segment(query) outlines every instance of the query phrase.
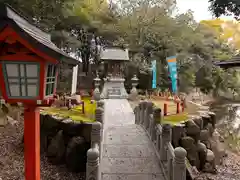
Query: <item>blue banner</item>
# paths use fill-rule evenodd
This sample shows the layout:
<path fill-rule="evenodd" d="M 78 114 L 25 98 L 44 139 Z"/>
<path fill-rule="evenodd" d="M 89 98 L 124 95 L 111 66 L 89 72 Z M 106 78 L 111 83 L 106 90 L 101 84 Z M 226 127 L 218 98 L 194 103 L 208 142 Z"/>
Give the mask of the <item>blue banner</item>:
<path fill-rule="evenodd" d="M 157 80 L 156 79 L 157 75 L 156 66 L 156 60 L 153 60 L 152 63 L 152 88 L 155 89 L 156 89 Z"/>
<path fill-rule="evenodd" d="M 169 70 L 172 83 L 172 89 L 173 93 L 177 93 L 177 69 L 176 56 L 173 56 L 165 58 L 167 59 L 168 65 Z"/>

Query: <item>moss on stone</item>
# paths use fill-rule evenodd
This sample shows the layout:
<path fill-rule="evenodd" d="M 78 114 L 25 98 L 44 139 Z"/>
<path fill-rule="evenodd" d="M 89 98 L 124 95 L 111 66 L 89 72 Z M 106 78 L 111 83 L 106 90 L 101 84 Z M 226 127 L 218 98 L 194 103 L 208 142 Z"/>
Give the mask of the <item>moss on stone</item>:
<path fill-rule="evenodd" d="M 172 115 L 164 116 L 162 122 L 164 124 L 168 124 L 175 125 L 186 122 L 189 118 L 188 119 L 188 114 L 186 113 L 179 113 L 181 114 L 176 114 Z"/>
<path fill-rule="evenodd" d="M 46 114 L 58 116 L 64 118 L 69 118 L 73 120 L 73 121 L 84 122 L 94 122 L 95 120 L 95 114 L 96 106 L 96 102 L 92 103 L 90 98 L 83 98 L 84 104 L 84 108 L 85 112 L 83 115 L 82 110 L 82 105 L 75 106 L 75 107 L 69 110 L 67 108 L 63 107 L 64 108 L 49 107 L 45 107 L 41 109 L 41 113 L 43 114 Z"/>

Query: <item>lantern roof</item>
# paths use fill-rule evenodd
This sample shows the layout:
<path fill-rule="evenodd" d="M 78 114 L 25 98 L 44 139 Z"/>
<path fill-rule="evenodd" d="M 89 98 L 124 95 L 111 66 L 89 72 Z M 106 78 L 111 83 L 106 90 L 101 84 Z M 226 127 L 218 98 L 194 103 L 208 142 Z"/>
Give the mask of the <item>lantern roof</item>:
<path fill-rule="evenodd" d="M 51 36 L 47 33 L 38 28 L 30 23 L 27 19 L 18 13 L 18 12 L 8 5 L 4 4 L 5 5 L 1 4 L 0 7 L 0 31 L 2 31 L 6 26 L 10 26 L 15 32 L 25 40 L 26 40 L 31 44 L 33 48 L 40 50 L 43 53 L 59 61 L 61 61 L 67 64 L 74 65 L 78 65 L 79 61 L 71 57 L 66 53 L 59 49 L 51 40 Z"/>
<path fill-rule="evenodd" d="M 101 54 L 100 53 L 101 60 L 107 61 L 105 60 L 112 61 L 129 61 L 129 56 L 128 49 L 124 49 L 119 47 L 105 47 L 104 49 L 103 47 Z"/>

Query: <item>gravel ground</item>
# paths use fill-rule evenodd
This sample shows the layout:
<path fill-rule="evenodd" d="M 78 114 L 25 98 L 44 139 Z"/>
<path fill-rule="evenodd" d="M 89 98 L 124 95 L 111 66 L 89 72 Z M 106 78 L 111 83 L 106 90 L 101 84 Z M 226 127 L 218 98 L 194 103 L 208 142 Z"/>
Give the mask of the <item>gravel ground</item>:
<path fill-rule="evenodd" d="M 197 180 L 239 180 L 240 178 L 240 155 L 235 154 L 229 151 L 227 152 L 229 157 L 225 158 L 223 165 L 219 166 L 217 166 L 217 170 L 218 172 L 216 175 L 210 174 L 205 173 L 200 176 Z"/>
<path fill-rule="evenodd" d="M 0 127 L 0 180 L 24 180 L 24 156 L 23 158 L 24 152 L 23 145 L 21 144 L 23 132 L 23 120 L 13 125 L 9 124 L 4 127 Z M 85 174 L 81 173 L 75 174 L 77 173 L 71 173 L 67 171 L 64 165 L 56 166 L 48 163 L 46 158 L 43 155 L 41 158 L 41 180 L 85 180 Z"/>

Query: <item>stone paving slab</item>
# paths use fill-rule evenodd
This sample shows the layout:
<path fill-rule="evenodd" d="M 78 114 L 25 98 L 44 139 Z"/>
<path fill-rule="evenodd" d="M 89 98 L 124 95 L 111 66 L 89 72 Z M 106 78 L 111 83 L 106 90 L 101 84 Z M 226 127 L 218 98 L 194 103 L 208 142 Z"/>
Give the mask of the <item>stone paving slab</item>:
<path fill-rule="evenodd" d="M 148 136 L 144 134 L 142 135 L 133 135 L 123 134 L 117 135 L 113 135 L 107 132 L 106 133 L 104 136 L 104 143 L 102 144 L 108 144 L 113 145 L 111 144 L 128 145 L 126 144 L 131 145 L 131 144 L 134 145 L 138 145 L 145 144 L 149 145 L 150 144 Z"/>
<path fill-rule="evenodd" d="M 124 125 L 124 127 L 122 126 L 114 126 L 106 128 L 104 129 L 107 129 L 108 132 L 112 134 L 122 134 L 120 133 L 125 134 L 141 134 L 145 133 L 145 130 L 141 127 L 139 125 L 133 124 L 129 124 L 131 125 Z"/>
<path fill-rule="evenodd" d="M 109 158 L 103 158 L 102 161 L 103 166 L 101 168 L 102 173 L 126 173 L 124 174 L 131 173 L 160 173 L 162 172 L 160 168 L 156 157 L 148 158 L 111 158 L 107 157 Z"/>
<path fill-rule="evenodd" d="M 152 173 L 154 174 L 103 174 L 102 179 L 105 180 L 161 180 L 163 179 L 163 175 L 161 174 L 156 174 Z"/>
<path fill-rule="evenodd" d="M 119 121 L 118 126 L 123 126 L 129 124 L 127 125 L 131 125 L 133 123 L 131 122 L 126 122 L 128 123 L 120 122 Z M 113 122 L 108 122 L 110 123 L 104 124 L 104 127 L 109 126 L 111 127 L 117 124 Z"/>
<path fill-rule="evenodd" d="M 119 126 L 130 124 L 134 124 L 134 114 L 130 105 L 127 100 L 123 99 L 118 99 L 120 100 L 105 100 L 105 106 L 104 123 L 105 121 L 104 127 Z"/>
<path fill-rule="evenodd" d="M 103 145 L 103 157 L 112 157 L 117 158 L 121 157 L 126 158 L 130 157 L 133 158 L 139 158 L 146 157 L 144 158 L 150 157 L 154 157 L 155 155 L 155 153 L 152 147 L 151 149 L 151 146 L 141 145 Z"/>

